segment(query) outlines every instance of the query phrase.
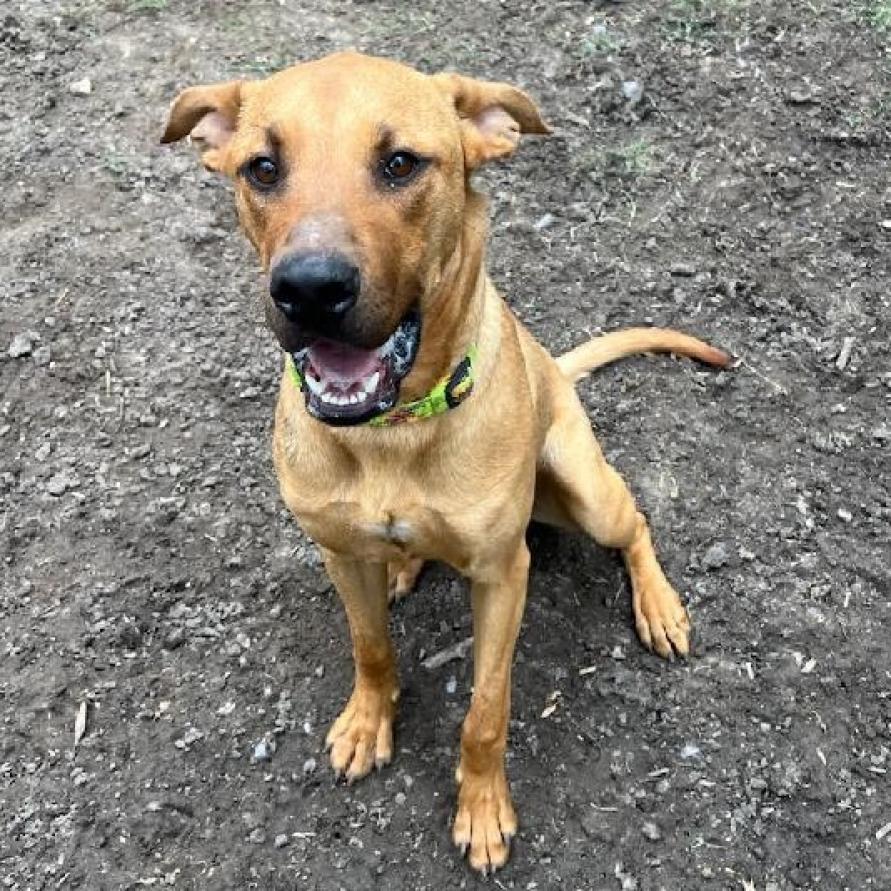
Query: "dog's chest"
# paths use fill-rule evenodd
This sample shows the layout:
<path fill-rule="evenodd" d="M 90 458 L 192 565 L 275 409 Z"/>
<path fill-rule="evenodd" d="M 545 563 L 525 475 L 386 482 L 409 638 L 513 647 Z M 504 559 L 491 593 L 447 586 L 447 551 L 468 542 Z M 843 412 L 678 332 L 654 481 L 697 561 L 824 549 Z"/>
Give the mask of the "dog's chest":
<path fill-rule="evenodd" d="M 383 522 L 369 524 L 366 531 L 369 536 L 383 543 L 402 548 L 408 548 L 416 537 L 414 527 L 410 521 L 389 515 Z"/>
<path fill-rule="evenodd" d="M 395 560 L 410 556 L 442 559 L 442 549 L 454 552 L 452 524 L 445 520 L 435 494 L 408 474 L 367 473 L 339 473 L 335 485 L 325 485 L 324 476 L 307 473 L 305 468 L 280 467 L 279 474 L 284 499 L 308 535 L 323 547 L 338 552 L 348 552 L 361 559 L 378 560 Z"/>
<path fill-rule="evenodd" d="M 378 560 L 395 560 L 410 556 L 433 558 L 443 557 L 440 551 L 447 547 L 451 537 L 448 527 L 435 512 L 415 502 L 404 500 L 353 499 L 361 493 L 345 493 L 341 499 L 295 505 L 292 509 L 307 533 L 322 546 L 338 552 L 348 552 L 361 559 Z"/>

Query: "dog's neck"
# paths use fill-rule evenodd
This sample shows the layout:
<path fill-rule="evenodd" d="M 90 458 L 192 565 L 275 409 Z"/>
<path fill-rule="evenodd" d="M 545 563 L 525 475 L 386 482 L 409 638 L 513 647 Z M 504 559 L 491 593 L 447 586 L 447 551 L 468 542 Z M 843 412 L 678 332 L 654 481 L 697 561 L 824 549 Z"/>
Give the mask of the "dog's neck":
<path fill-rule="evenodd" d="M 445 265 L 442 276 L 423 313 L 421 343 L 413 368 L 403 381 L 400 392 L 400 402 L 406 402 L 422 397 L 439 381 L 450 373 L 472 347 L 479 345 L 479 333 L 482 326 L 488 279 L 484 263 L 487 237 L 487 202 L 483 196 L 468 189 L 467 203 L 462 231 L 452 255 Z"/>

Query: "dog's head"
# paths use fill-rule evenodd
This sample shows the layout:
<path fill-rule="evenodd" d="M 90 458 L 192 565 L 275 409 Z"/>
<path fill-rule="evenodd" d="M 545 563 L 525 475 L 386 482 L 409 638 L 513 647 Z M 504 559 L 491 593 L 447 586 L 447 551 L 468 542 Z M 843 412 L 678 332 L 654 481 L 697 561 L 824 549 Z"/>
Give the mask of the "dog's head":
<path fill-rule="evenodd" d="M 446 74 L 427 76 L 396 62 L 343 52 L 314 62 L 297 65 L 260 81 L 238 81 L 188 88 L 173 103 L 162 143 L 190 136 L 201 152 L 203 164 L 234 179 L 241 224 L 270 276 L 265 315 L 280 344 L 302 368 L 310 413 L 329 423 L 357 423 L 392 407 L 417 352 L 423 320 L 434 299 L 445 299 L 438 288 L 462 231 L 469 173 L 485 162 L 511 155 L 522 133 L 549 133 L 532 99 L 512 86 Z"/>

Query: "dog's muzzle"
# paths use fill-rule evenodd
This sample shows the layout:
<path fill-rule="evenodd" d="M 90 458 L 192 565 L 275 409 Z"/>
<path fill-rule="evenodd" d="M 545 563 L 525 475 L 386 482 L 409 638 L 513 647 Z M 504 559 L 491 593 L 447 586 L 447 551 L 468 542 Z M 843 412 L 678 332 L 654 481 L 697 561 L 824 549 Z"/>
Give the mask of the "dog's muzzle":
<path fill-rule="evenodd" d="M 420 340 L 421 321 L 418 309 L 412 309 L 402 319 L 396 329 L 383 345 L 375 349 L 364 349 L 323 337 L 317 338 L 306 347 L 291 354 L 302 379 L 307 409 L 311 415 L 328 424 L 343 426 L 363 423 L 393 408 L 398 400 L 400 383 L 413 366 Z"/>

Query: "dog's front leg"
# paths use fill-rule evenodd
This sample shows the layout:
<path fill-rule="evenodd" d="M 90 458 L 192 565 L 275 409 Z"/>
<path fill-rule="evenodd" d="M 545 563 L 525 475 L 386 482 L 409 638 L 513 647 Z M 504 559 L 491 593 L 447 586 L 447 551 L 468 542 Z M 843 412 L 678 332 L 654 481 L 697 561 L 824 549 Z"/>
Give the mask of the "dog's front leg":
<path fill-rule="evenodd" d="M 511 665 L 526 598 L 529 556 L 525 541 L 521 539 L 505 556 L 472 580 L 472 601 L 474 628 L 474 689 L 469 710 L 462 727 L 460 763 L 457 770 L 458 804 L 453 833 L 454 842 L 465 851 L 469 845 L 471 866 L 484 872 L 501 867 L 507 861 L 510 840 L 516 831 L 517 821 L 510 795 L 504 765 L 510 707 Z"/>
<path fill-rule="evenodd" d="M 326 551 L 324 555 L 327 570 L 344 604 L 352 639 L 355 670 L 354 688 L 348 703 L 329 731 L 326 741 L 334 771 L 352 781 L 366 775 L 373 766 L 382 766 L 391 760 L 393 748 L 393 724 L 399 692 L 394 651 L 388 630 L 388 592 L 386 563 L 368 563 Z"/>

